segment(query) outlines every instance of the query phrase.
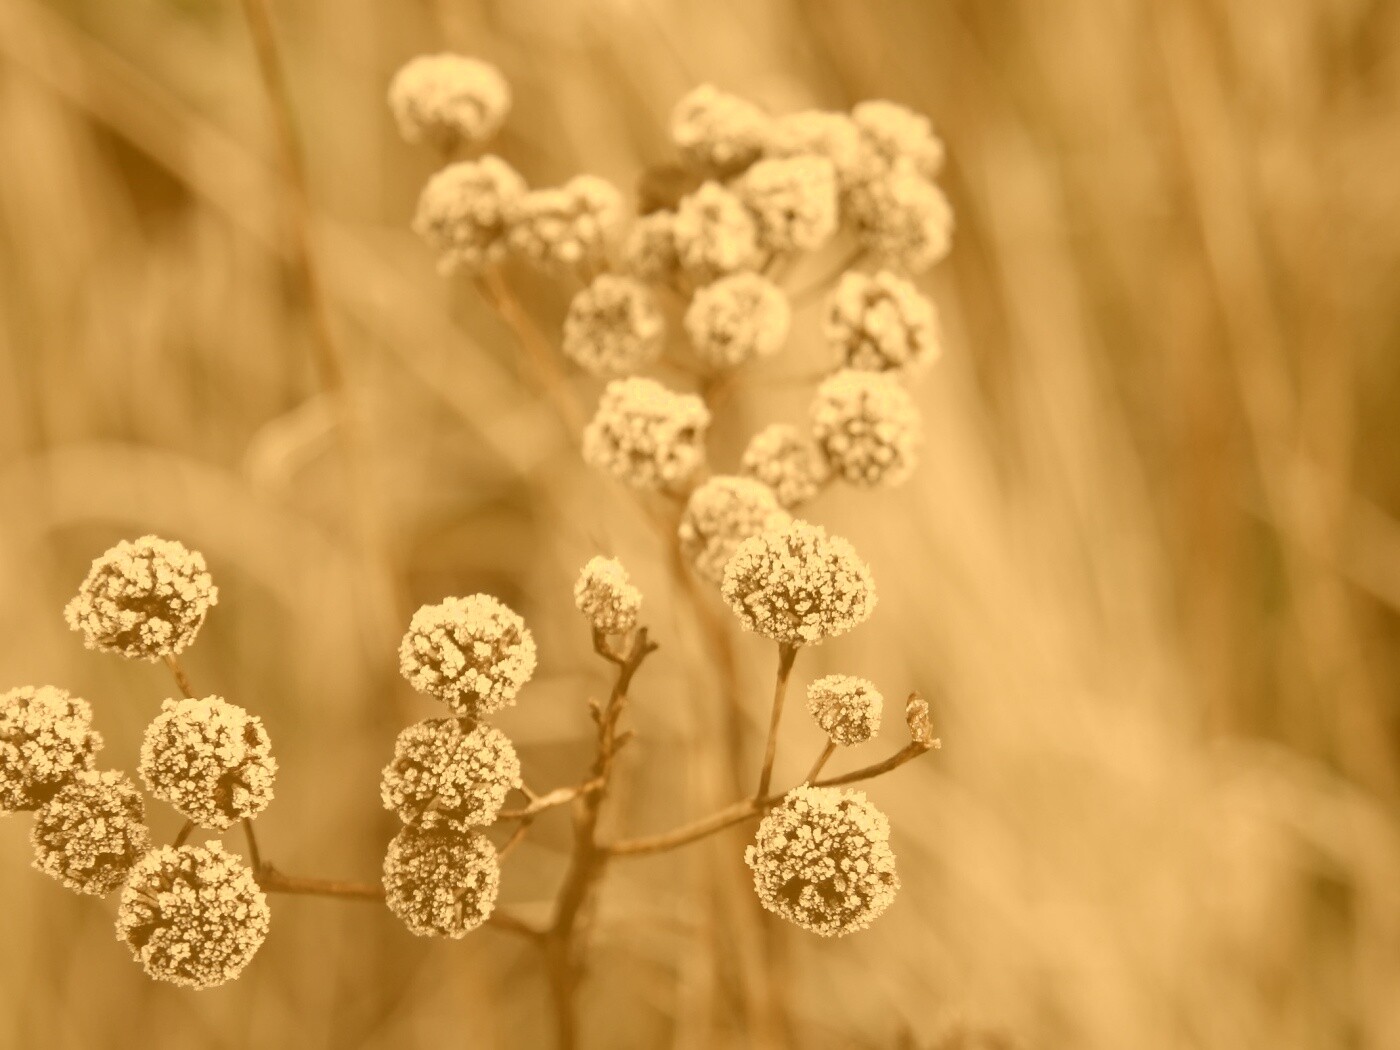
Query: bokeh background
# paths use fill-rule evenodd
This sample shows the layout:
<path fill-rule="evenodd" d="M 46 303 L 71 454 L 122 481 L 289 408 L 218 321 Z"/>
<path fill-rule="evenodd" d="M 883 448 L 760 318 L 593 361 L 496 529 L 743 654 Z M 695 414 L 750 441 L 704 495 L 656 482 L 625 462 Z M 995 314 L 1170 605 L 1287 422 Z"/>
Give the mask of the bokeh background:
<path fill-rule="evenodd" d="M 1400 128 L 1400 7 L 1370 0 L 1254 4 L 1204 0 L 811 0 L 274 0 L 271 6 L 305 157 L 314 246 L 349 409 L 325 391 L 268 99 L 240 4 L 210 0 L 0 0 L 0 687 L 50 681 L 92 700 L 110 763 L 133 769 L 142 728 L 172 687 L 163 668 L 85 652 L 60 615 L 91 558 L 116 540 L 154 530 L 205 552 L 222 597 L 186 663 L 198 690 L 223 694 L 264 717 L 282 766 L 277 802 L 259 822 L 265 852 L 288 872 L 373 879 L 392 828 L 376 792 L 397 729 L 435 711 L 397 679 L 393 649 L 411 608 L 449 593 L 491 590 L 522 611 L 541 643 L 542 673 L 498 723 L 514 737 L 536 788 L 573 781 L 588 762 L 586 698 L 607 686 L 568 593 L 581 562 L 598 551 L 621 555 L 643 587 L 660 652 L 638 677 L 624 785 L 608 827 L 660 831 L 731 798 L 716 656 L 636 501 L 585 469 L 503 325 L 468 285 L 442 281 L 406 223 L 435 158 L 398 140 L 383 101 L 390 74 L 416 52 L 455 48 L 499 64 L 517 101 L 497 150 L 539 185 L 591 170 L 627 187 L 667 154 L 666 116 L 676 97 L 706 79 L 780 110 L 890 97 L 928 113 L 950 147 L 944 182 L 958 217 L 954 253 L 923 283 L 941 308 L 948 350 L 918 393 L 929 437 L 916 480 L 894 492 L 827 491 L 809 515 L 850 538 L 871 563 L 882 601 L 869 625 L 801 657 L 797 682 L 834 670 L 871 676 L 893 700 L 916 687 L 932 698 L 943 750 L 867 787 L 892 820 L 904 891 L 871 931 L 832 942 L 757 923 L 740 863 L 744 829 L 673 855 L 618 864 L 604 890 L 583 1004 L 588 1045 L 1272 1050 L 1400 1047 L 1400 620 Z M 271 937 L 239 983 L 197 994 L 147 982 L 111 932 L 113 902 L 74 898 L 28 868 L 27 819 L 0 821 L 0 1047 L 540 1046 L 549 1038 L 542 982 L 528 947 L 491 928 L 456 943 L 416 940 L 376 905 L 277 897 Z M 784 356 L 727 400 L 710 449 L 722 470 L 762 422 L 802 418 L 805 374 L 825 363 L 812 299 Z M 542 916 L 568 846 L 566 818 L 556 812 L 508 862 L 502 900 L 524 916 Z M 761 745 L 773 654 L 724 618 L 738 664 L 750 762 Z M 794 704 L 777 782 L 800 778 L 820 740 Z M 555 334 L 570 290 L 517 273 L 530 314 Z M 904 740 L 896 701 L 881 737 L 845 764 L 877 759 Z M 173 836 L 178 818 L 153 804 L 155 834 Z M 574 397 L 591 405 L 597 384 L 575 376 Z"/>

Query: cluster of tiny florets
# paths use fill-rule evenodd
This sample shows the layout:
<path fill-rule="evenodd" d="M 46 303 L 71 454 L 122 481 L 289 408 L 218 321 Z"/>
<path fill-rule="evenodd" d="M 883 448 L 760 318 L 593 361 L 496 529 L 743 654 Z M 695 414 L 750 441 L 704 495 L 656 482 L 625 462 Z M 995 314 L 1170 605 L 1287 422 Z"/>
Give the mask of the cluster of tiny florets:
<path fill-rule="evenodd" d="M 756 265 L 758 254 L 758 230 L 754 219 L 744 204 L 733 192 L 716 182 L 709 181 L 681 199 L 677 206 L 672 229 L 676 254 L 681 267 L 695 279 L 705 281 Z"/>
<path fill-rule="evenodd" d="M 419 936 L 442 936 L 457 939 L 486 922 L 493 910 L 499 888 L 500 872 L 496 850 L 490 841 L 480 834 L 404 827 L 391 842 L 384 861 L 383 876 L 387 905 L 412 933 Z"/>
<path fill-rule="evenodd" d="M 394 759 L 384 768 L 380 792 L 385 808 L 394 811 L 405 824 L 425 830 L 442 829 L 461 831 L 493 823 L 511 789 L 519 786 L 521 767 L 513 745 L 501 731 L 484 724 L 468 729 L 456 718 L 424 719 L 400 732 L 396 742 Z"/>
<path fill-rule="evenodd" d="M 791 309 L 787 298 L 777 286 L 757 273 L 743 272 L 721 278 L 696 292 L 685 314 L 684 324 L 694 352 L 701 361 L 714 368 L 733 367 L 754 359 L 770 356 L 780 351 L 787 337 L 791 318 Z"/>
<path fill-rule="evenodd" d="M 202 846 L 163 847 L 146 853 L 132 870 L 122 894 L 116 922 L 116 931 L 151 978 L 199 989 L 212 987 L 235 979 L 259 949 L 267 933 L 270 915 L 264 894 L 248 866 L 213 840 Z"/>
<path fill-rule="evenodd" d="M 676 213 L 669 209 L 662 209 L 638 217 L 630 228 L 623 242 L 621 253 L 621 268 L 637 279 L 653 283 L 667 283 L 673 281 L 680 267 L 675 234 Z"/>
<path fill-rule="evenodd" d="M 180 653 L 193 641 L 210 607 L 217 603 L 217 591 L 207 571 L 203 555 L 176 542 L 149 535 L 130 541 L 122 541 L 94 561 L 76 596 L 66 605 L 65 616 L 70 628 L 83 634 L 87 648 L 117 653 L 127 657 L 153 660 Z"/>
<path fill-rule="evenodd" d="M 866 250 L 885 264 L 910 273 L 920 273 L 942 259 L 949 250 L 953 229 L 952 210 L 941 190 L 906 161 L 863 182 L 851 192 L 850 201 L 859 239 Z"/>
<path fill-rule="evenodd" d="M 271 802 L 277 767 L 262 720 L 218 696 L 165 700 L 160 713 L 147 728 L 142 744 L 139 771 L 150 792 L 199 826 L 221 830 L 240 820 L 258 815 Z"/>
<path fill-rule="evenodd" d="M 797 519 L 783 528 L 766 531 L 741 542 L 724 569 L 722 595 L 745 627 L 780 643 L 790 645 L 820 644 L 823 640 L 843 634 L 864 622 L 872 613 L 876 599 L 870 571 L 847 540 L 829 535 L 819 526 Z"/>
<path fill-rule="evenodd" d="M 536 649 L 533 636 L 521 617 L 497 599 L 484 593 L 448 598 L 440 603 L 419 608 L 402 640 L 399 651 L 401 672 L 414 688 L 442 700 L 456 715 L 473 718 L 493 712 L 513 702 L 521 687 L 532 677 L 536 666 Z"/>
<path fill-rule="evenodd" d="M 0 696 L 0 814 L 33 810 L 50 798 L 78 773 L 91 768 L 103 738 L 91 728 L 92 712 L 86 701 L 54 686 L 25 687 L 14 688 Z"/>
<path fill-rule="evenodd" d="M 771 488 L 784 508 L 793 508 L 812 499 L 826 482 L 830 472 L 826 462 L 811 440 L 790 424 L 775 423 L 764 427 L 751 438 L 741 457 L 740 472 L 745 476 L 753 477 Z"/>
<path fill-rule="evenodd" d="M 753 874 L 755 888 L 763 907 L 802 927 L 823 936 L 841 936 L 867 927 L 890 906 L 899 887 L 894 854 L 889 847 L 889 820 L 859 792 L 804 786 L 794 789 L 762 819 L 754 843 L 746 849 L 745 859 Z"/>
<path fill-rule="evenodd" d="M 652 292 L 638 281 L 627 277 L 604 274 L 596 278 L 572 299 L 564 322 L 562 348 L 565 354 L 588 371 L 601 375 L 636 372 L 661 354 L 665 327 L 663 316 Z"/>
<path fill-rule="evenodd" d="M 813 681 L 807 689 L 807 703 L 809 711 L 821 729 L 826 732 L 833 742 L 843 746 L 852 746 L 869 740 L 878 729 L 883 709 L 883 697 L 873 684 L 866 679 L 845 675 L 829 675 Z"/>
<path fill-rule="evenodd" d="M 912 474 L 922 437 L 921 420 L 910 396 L 896 378 L 886 374 L 847 369 L 830 376 L 819 387 L 811 406 L 813 436 L 835 473 L 850 483 L 867 486 L 900 484 Z"/>
<path fill-rule="evenodd" d="M 656 381 L 638 376 L 609 382 L 593 418 L 583 432 L 582 454 L 587 463 L 634 487 L 648 489 L 675 489 L 685 484 L 705 462 L 704 437 L 711 418 L 703 400 L 696 395 L 675 393 Z"/>
<path fill-rule="evenodd" d="M 769 117 L 761 108 L 744 98 L 722 91 L 710 84 L 704 84 L 690 91 L 677 102 L 672 112 L 670 124 L 671 137 L 683 159 L 694 166 L 730 174 L 747 166 L 762 154 L 768 135 Z"/>
<path fill-rule="evenodd" d="M 507 218 L 527 191 L 525 180 L 508 164 L 492 154 L 475 160 L 453 163 L 433 175 L 421 192 L 412 228 L 439 254 L 439 268 L 444 274 L 459 269 L 477 271 L 503 258 L 507 249 Z"/>
<path fill-rule="evenodd" d="M 872 274 L 850 271 L 843 275 L 828 301 L 824 330 L 827 340 L 839 352 L 843 366 L 868 371 L 905 370 L 911 372 L 921 371 L 938 356 L 940 348 L 936 314 L 932 302 L 911 283 L 888 271 Z"/>
<path fill-rule="evenodd" d="M 565 270 L 598 265 L 604 261 L 610 237 L 622 218 L 623 205 L 621 196 L 613 185 L 595 175 L 578 175 L 559 187 L 534 190 L 514 199 L 508 211 L 509 246 L 524 258 L 546 269 Z"/>
<path fill-rule="evenodd" d="M 629 582 L 628 570 L 616 559 L 595 555 L 582 569 L 574 587 L 574 600 L 576 606 L 589 622 L 593 629 L 607 635 L 628 633 L 635 627 L 642 602 L 641 590 Z"/>
<path fill-rule="evenodd" d="M 868 100 L 857 104 L 852 111 L 852 118 L 867 147 L 884 167 L 890 168 L 900 163 L 908 163 L 923 177 L 933 179 L 942 168 L 945 152 L 944 145 L 935 133 L 928 118 L 900 104 L 884 100 Z"/>
<path fill-rule="evenodd" d="M 120 887 L 140 857 L 150 848 L 150 836 L 144 821 L 144 804 L 138 789 L 124 773 L 112 771 L 81 771 L 36 812 L 30 838 L 34 854 L 34 867 L 79 893 L 104 896 Z"/>
<path fill-rule="evenodd" d="M 752 478 L 718 475 L 708 479 L 691 493 L 681 517 L 678 532 L 681 551 L 702 577 L 718 585 L 723 578 L 725 566 L 741 542 L 766 530 L 786 525 L 792 519 L 768 486 Z"/>
<path fill-rule="evenodd" d="M 806 110 L 778 117 L 772 123 L 765 146 L 766 156 L 782 158 L 809 155 L 824 156 L 833 166 L 842 191 L 856 184 L 867 172 L 866 147 L 859 129 L 849 114 L 816 110 Z"/>
<path fill-rule="evenodd" d="M 759 246 L 770 252 L 796 252 L 817 250 L 835 233 L 838 222 L 838 185 L 834 165 L 825 157 L 813 154 L 767 159 L 754 164 L 737 183 L 738 195 L 756 218 Z"/>
<path fill-rule="evenodd" d="M 507 81 L 494 66 L 474 58 L 445 53 L 419 56 L 406 63 L 392 78 L 388 95 L 389 105 L 403 138 L 412 143 L 426 142 L 448 150 L 461 142 L 474 143 L 488 139 L 498 131 L 510 110 L 511 94 Z"/>

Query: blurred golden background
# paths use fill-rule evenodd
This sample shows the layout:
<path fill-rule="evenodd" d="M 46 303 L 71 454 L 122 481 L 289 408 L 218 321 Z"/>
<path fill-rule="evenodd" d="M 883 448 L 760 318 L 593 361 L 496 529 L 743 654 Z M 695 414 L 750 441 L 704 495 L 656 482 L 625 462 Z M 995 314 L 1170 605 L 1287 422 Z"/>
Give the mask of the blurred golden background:
<path fill-rule="evenodd" d="M 785 927 L 760 951 L 738 859 L 751 826 L 678 853 L 616 866 L 605 887 L 583 1002 L 586 1045 L 1242 1050 L 1400 1047 L 1400 312 L 1400 7 L 1366 0 L 1324 2 L 855 0 L 274 0 L 271 7 L 304 150 L 316 256 L 348 390 L 356 469 L 344 471 L 290 226 L 275 124 L 240 5 L 209 0 L 0 0 L 0 687 L 52 682 L 92 701 L 109 763 L 133 770 L 142 729 L 172 688 L 164 669 L 85 652 L 60 615 L 92 558 L 118 539 L 156 531 L 204 551 L 222 595 L 186 665 L 195 683 L 263 716 L 282 767 L 277 800 L 258 824 L 265 851 L 289 872 L 373 879 L 394 825 L 378 800 L 378 776 L 402 724 L 437 712 L 398 678 L 394 650 L 410 609 L 448 594 L 490 590 L 522 612 L 540 643 L 542 673 L 498 723 L 516 740 L 532 786 L 573 782 L 588 763 L 587 696 L 607 686 L 569 597 L 575 572 L 592 553 L 618 554 L 634 572 L 660 652 L 637 679 L 624 789 L 608 820 L 637 834 L 666 828 L 728 800 L 714 666 L 654 535 L 622 489 L 588 470 L 520 363 L 510 333 L 465 282 L 443 282 L 407 222 L 434 157 L 399 141 L 383 99 L 390 75 L 415 53 L 453 48 L 497 63 L 517 97 L 497 150 L 538 185 L 593 171 L 630 190 L 644 167 L 667 159 L 666 114 L 679 95 L 707 79 L 780 111 L 887 97 L 929 114 L 950 149 L 944 181 L 958 220 L 953 253 L 923 284 L 941 308 L 948 352 L 917 393 L 929 436 L 916 480 L 892 492 L 827 491 L 808 515 L 849 537 L 871 564 L 882 601 L 872 622 L 800 661 L 798 681 L 836 670 L 872 677 L 892 699 L 916 687 L 932 698 L 943 750 L 866 787 L 891 819 L 904 890 L 871 931 L 831 942 Z M 148 982 L 112 933 L 112 902 L 73 897 L 28 868 L 27 819 L 0 821 L 0 1047 L 537 1046 L 549 1039 L 542 978 L 528 947 L 490 928 L 459 942 L 417 940 L 378 905 L 276 897 L 270 938 L 238 983 L 200 994 Z M 808 390 L 781 379 L 818 352 L 819 303 L 805 305 L 780 370 L 728 402 L 710 451 L 728 465 L 759 424 L 801 417 Z M 546 907 L 567 847 L 567 818 L 553 813 L 508 864 L 501 899 L 523 915 Z M 750 749 L 760 749 L 773 655 L 725 612 L 749 695 Z M 797 710 L 788 718 L 779 783 L 801 776 L 820 740 Z M 568 292 L 534 277 L 525 300 L 545 331 L 556 335 Z M 754 985 L 775 987 L 788 1024 L 761 1040 L 748 1019 Z M 893 712 L 861 763 L 900 746 L 905 731 Z M 153 802 L 153 831 L 167 841 L 180 821 Z M 586 406 L 599 384 L 575 379 Z"/>

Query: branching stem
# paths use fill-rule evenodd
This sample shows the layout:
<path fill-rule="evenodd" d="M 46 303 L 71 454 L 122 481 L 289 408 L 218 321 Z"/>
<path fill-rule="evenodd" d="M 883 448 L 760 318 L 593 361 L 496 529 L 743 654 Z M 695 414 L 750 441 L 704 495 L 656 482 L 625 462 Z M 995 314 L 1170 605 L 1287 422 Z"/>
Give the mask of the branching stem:
<path fill-rule="evenodd" d="M 779 659 L 771 711 L 769 731 L 766 745 L 764 761 L 754 799 L 762 799 L 767 793 L 771 782 L 776 753 L 779 726 L 790 674 L 797 654 L 797 647 L 787 643 L 779 643 Z"/>

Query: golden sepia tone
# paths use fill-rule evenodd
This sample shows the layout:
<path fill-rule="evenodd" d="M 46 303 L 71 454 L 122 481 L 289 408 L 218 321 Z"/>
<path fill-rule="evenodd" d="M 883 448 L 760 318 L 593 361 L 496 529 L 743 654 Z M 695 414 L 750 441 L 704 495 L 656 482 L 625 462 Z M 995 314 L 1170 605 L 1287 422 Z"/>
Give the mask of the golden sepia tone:
<path fill-rule="evenodd" d="M 728 1047 L 958 1050 L 1384 1048 L 1400 1045 L 1400 356 L 1393 303 L 1400 274 L 1400 20 L 1389 5 L 1347 0 L 1280 3 L 584 0 L 131 0 L 0 0 L 0 874 L 0 1047 Z"/>

